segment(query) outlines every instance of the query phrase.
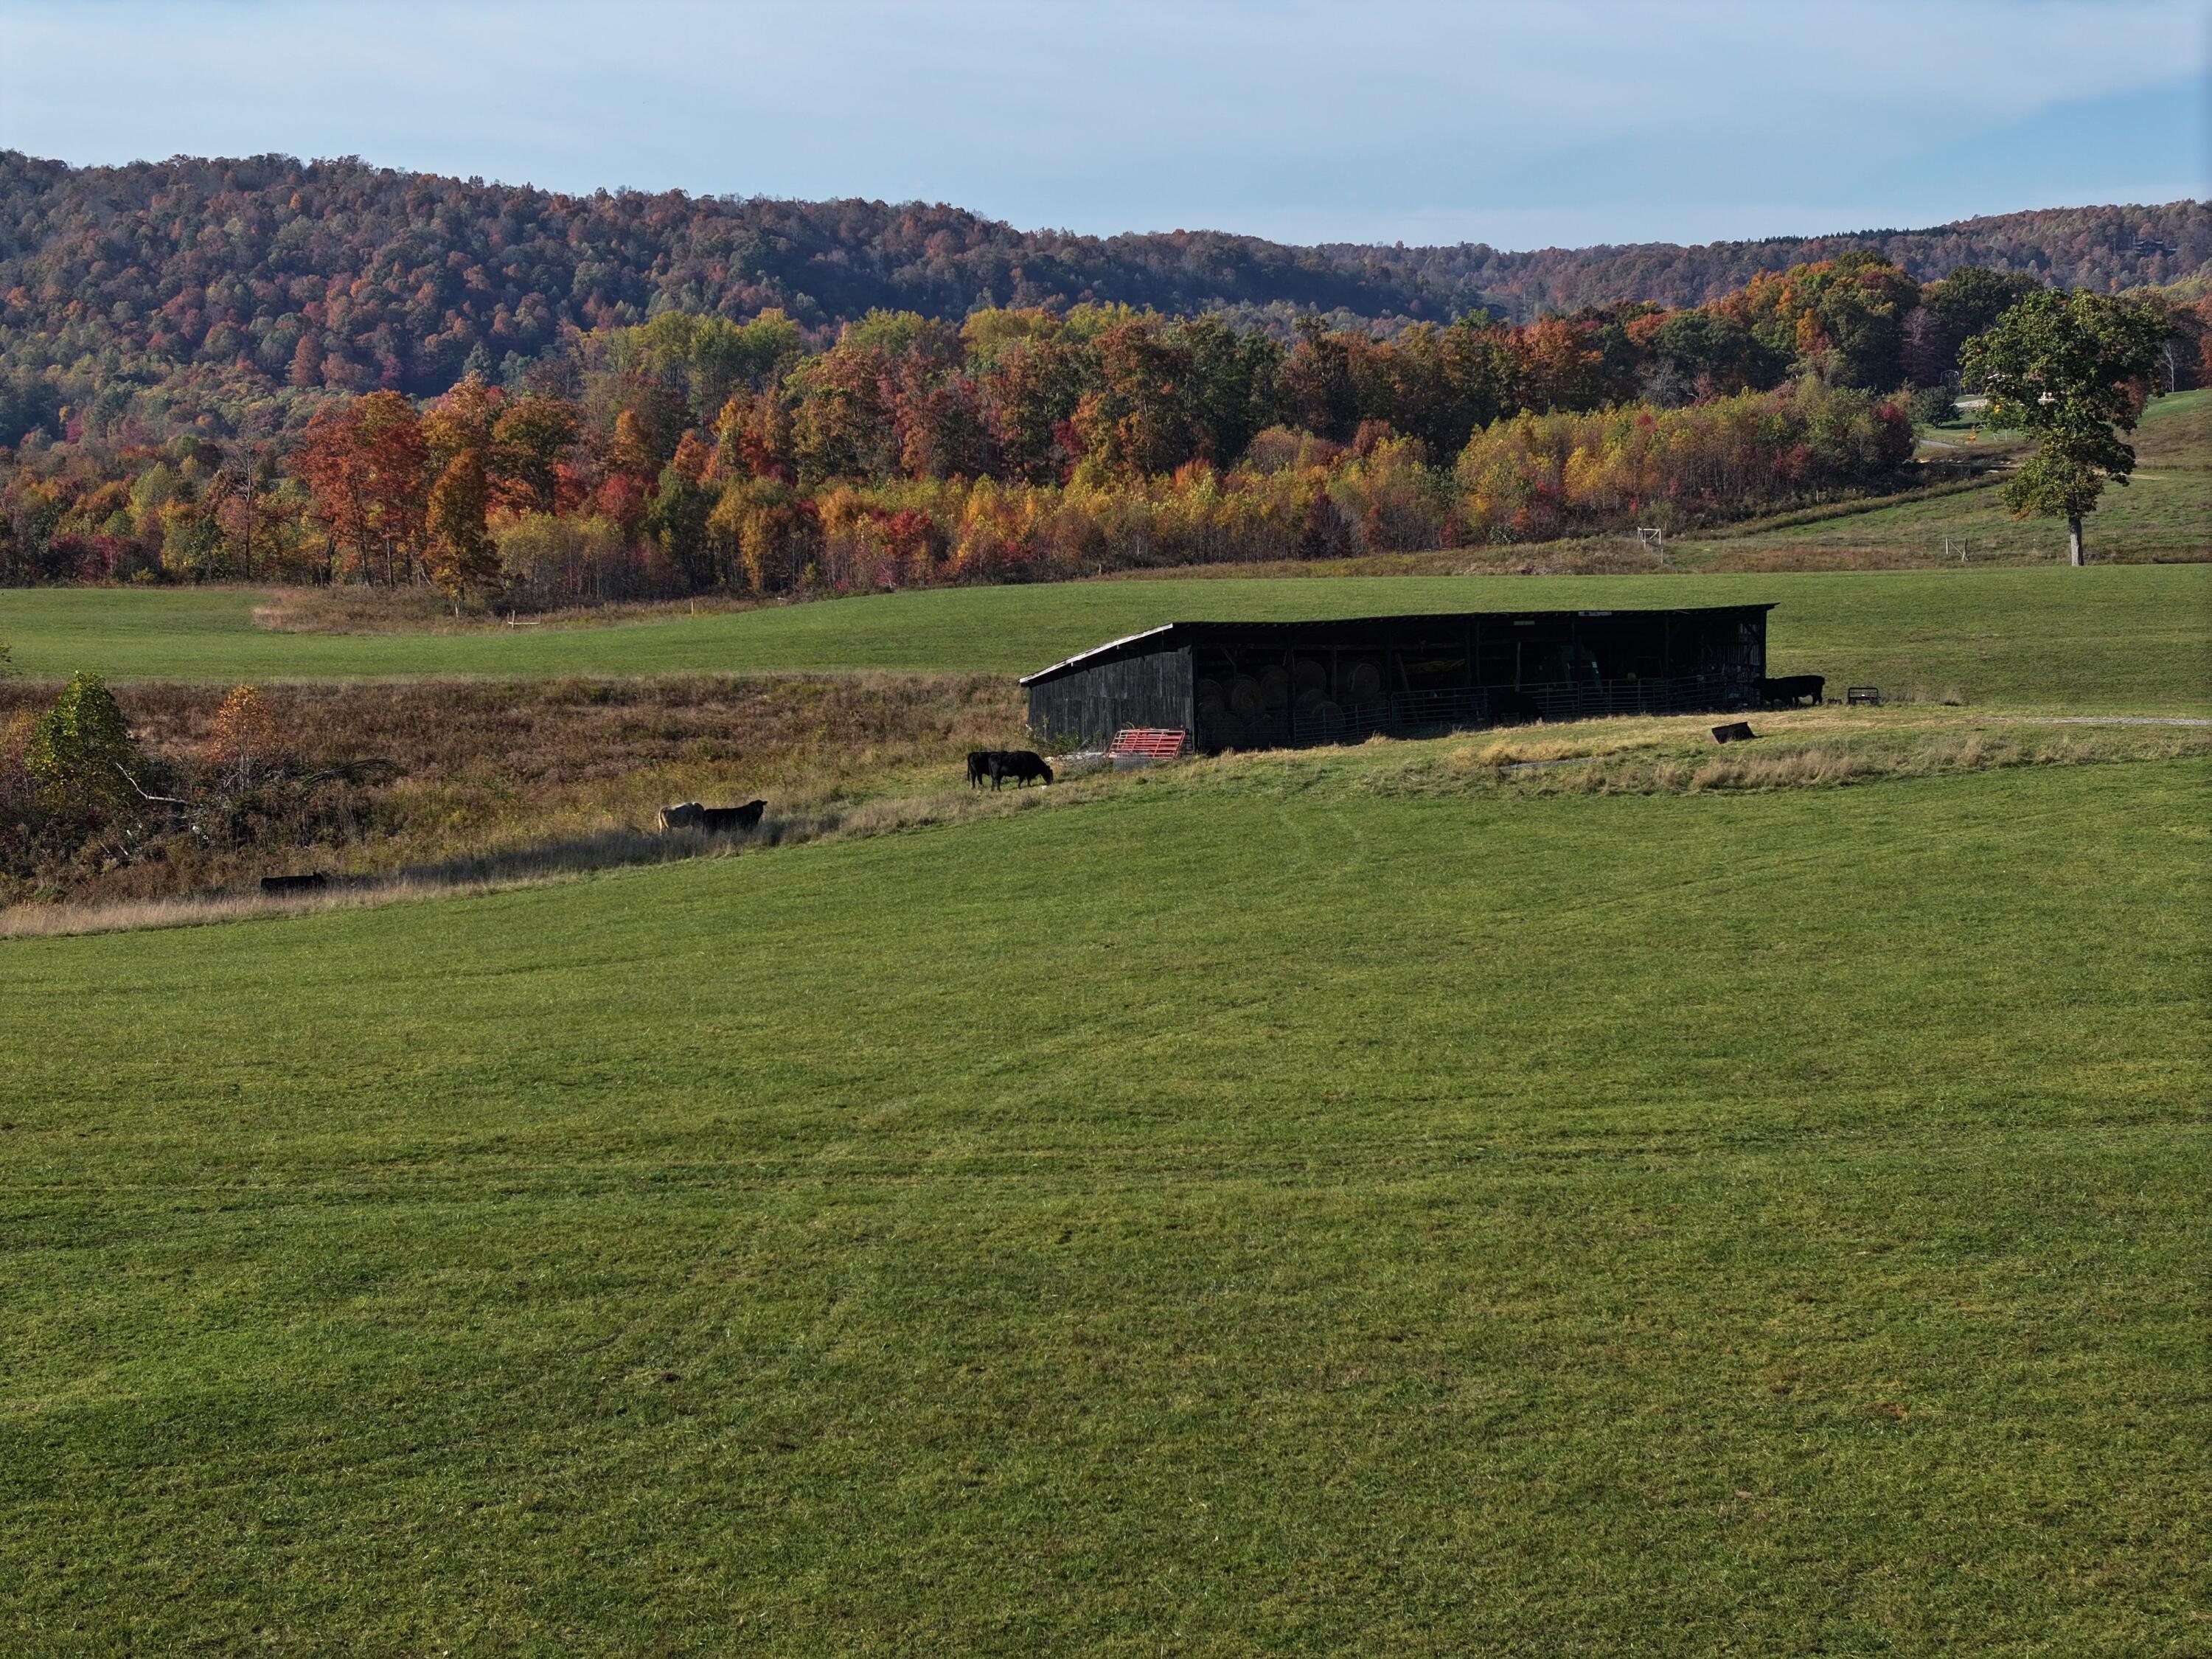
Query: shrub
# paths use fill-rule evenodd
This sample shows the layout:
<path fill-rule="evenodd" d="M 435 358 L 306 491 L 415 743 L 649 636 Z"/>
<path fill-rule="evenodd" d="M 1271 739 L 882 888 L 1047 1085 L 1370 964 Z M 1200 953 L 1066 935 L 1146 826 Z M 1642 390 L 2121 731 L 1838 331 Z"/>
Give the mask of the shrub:
<path fill-rule="evenodd" d="M 100 676 L 82 673 L 71 677 L 52 708 L 33 727 L 23 759 L 27 773 L 56 810 L 115 812 L 134 808 L 139 795 L 131 781 L 142 763 L 118 705 Z"/>

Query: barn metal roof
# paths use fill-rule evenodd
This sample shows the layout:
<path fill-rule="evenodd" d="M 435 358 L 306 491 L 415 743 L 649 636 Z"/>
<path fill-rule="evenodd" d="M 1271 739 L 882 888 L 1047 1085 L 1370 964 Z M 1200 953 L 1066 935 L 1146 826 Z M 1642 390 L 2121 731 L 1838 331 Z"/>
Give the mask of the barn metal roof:
<path fill-rule="evenodd" d="M 1519 610 L 1405 613 L 1377 616 L 1273 620 L 1194 620 L 1167 623 L 1093 647 L 1021 678 L 1022 686 L 1032 685 L 1110 661 L 1234 637 L 1353 632 L 1363 629 L 1407 628 L 1504 620 L 1530 623 L 1588 617 L 1717 617 L 1772 611 L 1773 602 L 1724 605 L 1538 611 Z"/>

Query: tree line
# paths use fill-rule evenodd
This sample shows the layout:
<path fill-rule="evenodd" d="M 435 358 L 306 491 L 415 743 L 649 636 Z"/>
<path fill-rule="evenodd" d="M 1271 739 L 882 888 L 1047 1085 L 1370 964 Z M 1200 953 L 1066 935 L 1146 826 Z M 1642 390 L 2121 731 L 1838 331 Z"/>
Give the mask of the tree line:
<path fill-rule="evenodd" d="M 1966 344 L 2041 288 L 2031 277 L 1971 268 L 1925 285 L 1875 255 L 1857 252 L 1764 276 L 1699 307 L 1618 305 L 1516 325 L 1481 313 L 1381 333 L 1301 318 L 1288 342 L 1206 315 L 1176 318 L 1123 306 L 986 307 L 957 324 L 911 311 L 869 313 L 821 347 L 797 319 L 773 307 L 746 321 L 679 312 L 576 336 L 504 381 L 473 373 L 432 399 L 383 388 L 325 398 L 296 436 L 218 442 L 189 434 L 158 446 L 24 441 L 0 488 L 0 581 L 301 580 L 433 584 L 455 601 L 549 605 L 724 589 L 761 593 L 1041 578 L 1114 568 L 1520 541 L 1654 523 L 1677 529 L 1890 483 L 1912 453 L 1912 422 L 1948 409 Z M 2174 384 L 2205 373 L 2207 305 L 2142 296 L 2124 302 L 2166 346 Z"/>

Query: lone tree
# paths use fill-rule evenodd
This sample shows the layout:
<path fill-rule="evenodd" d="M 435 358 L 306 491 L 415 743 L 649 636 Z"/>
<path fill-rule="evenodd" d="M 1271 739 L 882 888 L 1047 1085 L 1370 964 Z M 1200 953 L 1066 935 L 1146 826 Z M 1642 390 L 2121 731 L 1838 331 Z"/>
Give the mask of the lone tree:
<path fill-rule="evenodd" d="M 2127 485 L 2135 461 L 2135 450 L 2118 434 L 2133 431 L 2146 396 L 2155 395 L 2158 352 L 2170 325 L 2147 307 L 2078 290 L 2033 293 L 2007 309 L 1990 329 L 1966 342 L 1962 367 L 1989 396 L 1993 423 L 2022 430 L 2037 441 L 2037 451 L 2010 478 L 2003 493 L 2015 516 L 2064 516 L 2069 521 L 2070 564 L 2085 563 L 2082 518 L 2095 507 L 2107 480 Z"/>

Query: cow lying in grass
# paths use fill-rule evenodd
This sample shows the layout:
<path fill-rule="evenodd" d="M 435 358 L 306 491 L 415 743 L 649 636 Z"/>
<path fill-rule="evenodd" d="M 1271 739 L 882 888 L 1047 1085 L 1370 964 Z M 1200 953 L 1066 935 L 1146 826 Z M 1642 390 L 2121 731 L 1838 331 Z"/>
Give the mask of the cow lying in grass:
<path fill-rule="evenodd" d="M 767 806 L 764 800 L 756 799 L 738 807 L 708 807 L 696 801 L 660 808 L 658 817 L 660 830 L 697 829 L 708 833 L 746 833 L 757 829 Z"/>
<path fill-rule="evenodd" d="M 1054 781 L 1054 773 L 1040 755 L 1033 751 L 971 750 L 968 757 L 968 780 L 972 787 L 979 785 L 987 778 L 994 791 L 1010 778 L 1018 785 L 1034 781 L 1048 785 Z"/>
<path fill-rule="evenodd" d="M 1755 681 L 1755 690 L 1762 707 L 1796 707 L 1800 698 L 1808 699 L 1813 705 L 1820 705 L 1823 700 L 1824 676 L 1809 674 L 1769 678 L 1762 678 Z"/>

